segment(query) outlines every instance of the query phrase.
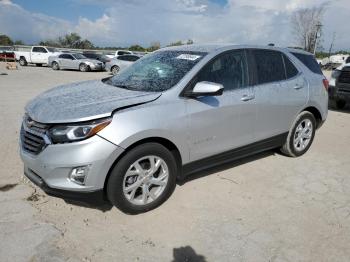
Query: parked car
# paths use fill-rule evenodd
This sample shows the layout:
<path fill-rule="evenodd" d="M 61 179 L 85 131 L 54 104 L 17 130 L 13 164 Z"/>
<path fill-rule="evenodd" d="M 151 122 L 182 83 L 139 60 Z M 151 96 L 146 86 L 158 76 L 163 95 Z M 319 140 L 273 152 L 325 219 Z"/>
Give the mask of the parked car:
<path fill-rule="evenodd" d="M 67 53 L 63 54 L 58 55 L 60 56 L 49 57 L 49 64 L 54 70 L 65 69 L 72 69 L 79 70 L 83 72 L 90 71 L 100 71 L 104 70 L 105 66 L 103 62 L 97 61 L 99 60 L 90 59 L 81 54 L 77 53 Z"/>
<path fill-rule="evenodd" d="M 342 65 L 332 72 L 331 78 L 330 80 L 329 95 L 329 99 L 333 101 L 335 101 L 336 107 L 339 109 L 343 109 L 346 105 L 347 102 L 350 102 L 350 56 L 346 62 L 346 64 Z"/>
<path fill-rule="evenodd" d="M 110 58 L 105 55 L 89 52 L 84 52 L 83 55 L 88 58 L 100 61 L 104 63 L 105 64 L 107 62 L 111 61 L 111 58 Z"/>
<path fill-rule="evenodd" d="M 110 61 L 106 63 L 106 71 L 110 72 L 114 75 L 118 74 L 121 71 L 130 66 L 136 61 L 141 58 L 139 57 L 141 56 L 133 55 L 123 55 L 119 56 L 110 60 Z"/>
<path fill-rule="evenodd" d="M 129 55 L 133 54 L 133 52 L 128 50 L 118 50 L 114 52 L 112 52 L 110 53 L 106 55 L 106 56 L 110 58 L 114 58 L 122 55 Z"/>
<path fill-rule="evenodd" d="M 299 157 L 309 150 L 317 130 L 326 119 L 328 111 L 327 82 L 312 54 L 297 50 L 272 47 L 260 47 L 221 45 L 190 45 L 162 49 L 144 57 L 116 76 L 104 79 L 66 85 L 55 88 L 40 95 L 26 105 L 20 140 L 20 153 L 24 163 L 24 173 L 33 182 L 49 194 L 65 198 L 94 199 L 105 198 L 124 212 L 133 214 L 148 211 L 160 205 L 172 194 L 177 181 L 194 172 L 263 151 L 278 148 L 287 156 Z M 305 160 L 301 159 L 297 165 L 302 165 Z"/>
<path fill-rule="evenodd" d="M 29 63 L 35 64 L 37 66 L 41 66 L 44 64 L 48 64 L 48 58 L 51 56 L 55 56 L 60 54 L 61 52 L 58 51 L 54 48 L 47 47 L 43 46 L 33 46 L 30 51 L 15 51 L 16 60 L 18 60 L 21 66 L 25 66 Z"/>

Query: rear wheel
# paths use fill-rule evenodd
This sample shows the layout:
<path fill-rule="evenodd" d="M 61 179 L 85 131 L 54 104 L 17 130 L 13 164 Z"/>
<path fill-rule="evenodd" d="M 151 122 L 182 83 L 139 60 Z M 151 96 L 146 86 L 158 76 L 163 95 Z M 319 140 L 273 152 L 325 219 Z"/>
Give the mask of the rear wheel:
<path fill-rule="evenodd" d="M 87 65 L 83 63 L 81 65 L 80 63 L 79 70 L 82 72 L 86 72 L 90 71 L 90 67 Z"/>
<path fill-rule="evenodd" d="M 19 60 L 20 65 L 22 66 L 26 66 L 27 64 L 27 62 L 25 58 L 23 57 L 22 56 Z"/>
<path fill-rule="evenodd" d="M 346 103 L 346 101 L 341 99 L 337 100 L 336 101 L 336 108 L 339 109 L 343 109 L 345 107 Z"/>
<path fill-rule="evenodd" d="M 172 153 L 162 145 L 155 143 L 147 143 L 138 146 L 132 149 L 121 158 L 113 169 L 109 178 L 107 185 L 107 196 L 111 203 L 125 213 L 134 214 L 145 212 L 153 209 L 157 207 L 167 200 L 174 190 L 176 183 L 176 177 L 177 167 L 175 159 Z"/>
<path fill-rule="evenodd" d="M 298 115 L 294 122 L 290 131 L 289 132 L 285 143 L 281 149 L 281 152 L 288 156 L 293 157 L 297 157 L 302 155 L 307 152 L 311 145 L 313 141 L 315 135 L 316 125 L 316 121 L 314 116 L 311 112 L 304 111 Z"/>
<path fill-rule="evenodd" d="M 59 64 L 56 62 L 52 62 L 52 69 L 55 70 L 59 70 L 60 68 L 59 69 Z"/>
<path fill-rule="evenodd" d="M 111 69 L 112 74 L 114 75 L 118 74 L 118 73 L 120 70 L 121 69 L 117 66 L 113 66 Z"/>

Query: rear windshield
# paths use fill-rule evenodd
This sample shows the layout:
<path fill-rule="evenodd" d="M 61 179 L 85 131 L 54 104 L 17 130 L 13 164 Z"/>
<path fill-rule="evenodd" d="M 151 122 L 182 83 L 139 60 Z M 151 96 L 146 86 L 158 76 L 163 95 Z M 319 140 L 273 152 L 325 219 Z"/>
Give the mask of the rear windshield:
<path fill-rule="evenodd" d="M 307 67 L 313 72 L 317 74 L 323 75 L 322 71 L 321 70 L 320 65 L 319 65 L 314 57 L 315 56 L 309 55 L 298 53 L 293 53 L 295 52 L 291 53 Z"/>

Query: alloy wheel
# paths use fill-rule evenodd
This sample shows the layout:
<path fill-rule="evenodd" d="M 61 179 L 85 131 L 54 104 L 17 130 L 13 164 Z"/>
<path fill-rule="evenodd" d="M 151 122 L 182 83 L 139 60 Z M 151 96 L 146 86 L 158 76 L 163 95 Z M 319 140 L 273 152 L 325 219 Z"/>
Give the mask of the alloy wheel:
<path fill-rule="evenodd" d="M 131 203 L 135 205 L 145 205 L 150 203 L 154 201 L 160 197 L 166 187 L 168 183 L 169 174 L 169 170 L 167 165 L 165 161 L 161 158 L 157 156 L 153 156 L 149 155 L 151 156 L 146 156 L 139 159 L 132 164 L 130 166 L 124 176 L 123 183 L 123 192 L 126 199 Z"/>
<path fill-rule="evenodd" d="M 313 125 L 310 119 L 305 119 L 304 120 L 300 122 L 295 131 L 293 142 L 295 150 L 300 152 L 301 151 L 302 151 L 307 147 L 310 142 L 312 138 L 313 130 Z"/>

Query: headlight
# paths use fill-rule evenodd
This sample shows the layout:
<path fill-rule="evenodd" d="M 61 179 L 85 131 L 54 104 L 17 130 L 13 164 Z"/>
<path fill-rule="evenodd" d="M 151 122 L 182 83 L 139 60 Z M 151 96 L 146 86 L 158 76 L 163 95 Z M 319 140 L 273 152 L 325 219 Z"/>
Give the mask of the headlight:
<path fill-rule="evenodd" d="M 51 139 L 53 143 L 66 143 L 83 140 L 88 138 L 94 135 L 103 129 L 112 122 L 112 118 L 102 119 L 78 124 L 64 125 L 58 125 L 53 127 L 49 130 L 49 134 Z"/>

